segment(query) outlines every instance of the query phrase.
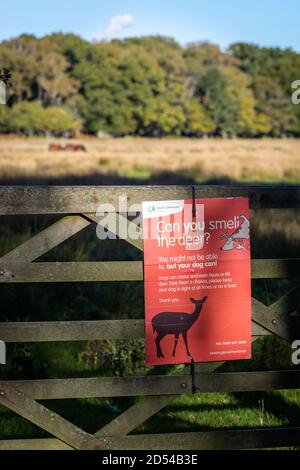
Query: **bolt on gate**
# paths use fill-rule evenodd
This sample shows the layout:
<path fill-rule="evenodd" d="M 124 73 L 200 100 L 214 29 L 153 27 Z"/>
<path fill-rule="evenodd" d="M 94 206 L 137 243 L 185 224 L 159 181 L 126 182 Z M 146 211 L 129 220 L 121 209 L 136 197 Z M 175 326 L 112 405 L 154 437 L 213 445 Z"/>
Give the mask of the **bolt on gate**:
<path fill-rule="evenodd" d="M 188 366 L 178 375 L 126 377 L 104 377 L 65 379 L 21 380 L 0 380 L 0 403 L 49 432 L 54 437 L 43 439 L 13 439 L 0 441 L 0 449 L 96 449 L 100 450 L 123 449 L 169 449 L 180 450 L 257 448 L 300 445 L 300 422 L 298 427 L 261 428 L 232 430 L 153 434 L 132 434 L 139 425 L 168 405 L 180 394 L 191 393 L 192 380 Z M 0 215 L 47 214 L 57 214 L 61 216 L 59 220 L 0 258 L 0 282 L 5 283 L 130 281 L 143 280 L 143 265 L 142 261 L 101 262 L 33 262 L 38 258 L 98 220 L 96 214 L 99 203 L 109 203 L 117 208 L 119 196 L 126 196 L 129 205 L 147 200 L 188 199 L 191 193 L 191 186 L 73 186 L 33 187 L 1 186 L 0 191 Z M 273 278 L 291 278 L 299 281 L 292 290 L 268 307 L 252 297 L 252 342 L 264 335 L 276 335 L 289 343 L 300 336 L 300 325 L 299 316 L 291 315 L 299 306 L 300 283 L 300 259 L 251 259 L 252 279 Z M 111 339 L 135 339 L 144 337 L 144 320 L 100 320 L 94 321 L 4 322 L 0 324 L 0 339 L 5 342 L 77 341 Z M 300 388 L 300 370 L 252 372 L 217 372 L 223 362 L 197 364 L 195 378 L 200 392 L 221 391 L 225 392 L 289 389 Z M 92 435 L 43 406 L 36 400 L 123 396 L 136 396 L 141 398 L 109 423 Z M 247 186 L 237 187 L 215 186 L 194 186 L 195 197 L 220 197 L 247 196 L 255 218 L 256 208 L 300 208 L 300 187 Z M 143 250 L 142 240 L 127 239 L 136 249 Z"/>

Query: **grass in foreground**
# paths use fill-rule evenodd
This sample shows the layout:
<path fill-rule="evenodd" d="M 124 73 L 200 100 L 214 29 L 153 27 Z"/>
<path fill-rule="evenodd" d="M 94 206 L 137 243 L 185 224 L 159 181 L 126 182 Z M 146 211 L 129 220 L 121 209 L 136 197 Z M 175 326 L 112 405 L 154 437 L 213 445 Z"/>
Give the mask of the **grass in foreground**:
<path fill-rule="evenodd" d="M 167 407 L 138 428 L 133 433 L 160 433 L 219 430 L 221 429 L 298 425 L 300 420 L 300 410 L 299 406 L 300 390 L 295 391 L 234 393 L 203 393 L 195 395 L 184 395 L 177 398 L 171 406 Z M 125 409 L 132 403 L 132 399 L 120 399 L 116 400 L 104 399 L 78 399 L 74 400 L 53 400 L 41 403 L 90 433 L 95 432 Z M 36 438 L 49 436 L 46 432 L 0 405 L 0 439 Z"/>

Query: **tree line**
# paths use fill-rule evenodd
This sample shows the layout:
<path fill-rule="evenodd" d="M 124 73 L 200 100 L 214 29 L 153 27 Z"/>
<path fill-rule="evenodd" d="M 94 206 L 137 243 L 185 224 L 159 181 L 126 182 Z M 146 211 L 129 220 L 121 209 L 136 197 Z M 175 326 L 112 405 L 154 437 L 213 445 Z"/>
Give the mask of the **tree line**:
<path fill-rule="evenodd" d="M 243 43 L 233 44 L 225 51 L 210 43 L 194 43 L 183 47 L 171 38 L 155 36 L 91 43 L 73 34 L 56 33 L 39 39 L 32 35 L 23 35 L 0 43 L 0 66 L 9 69 L 12 75 L 11 83 L 7 88 L 7 106 L 0 106 L 0 133 L 20 133 L 28 135 L 71 135 L 78 131 L 90 134 L 122 136 L 127 135 L 153 136 L 176 135 L 192 136 L 221 135 L 254 137 L 266 135 L 271 136 L 300 135 L 300 106 L 291 104 L 291 83 L 300 77 L 300 54 L 291 49 L 269 48 Z"/>

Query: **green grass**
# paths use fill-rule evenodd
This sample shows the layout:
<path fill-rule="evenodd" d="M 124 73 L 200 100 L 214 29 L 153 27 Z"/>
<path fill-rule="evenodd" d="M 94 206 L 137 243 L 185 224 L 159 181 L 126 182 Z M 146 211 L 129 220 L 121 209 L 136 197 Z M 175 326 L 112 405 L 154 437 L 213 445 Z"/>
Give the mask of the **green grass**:
<path fill-rule="evenodd" d="M 170 428 L 176 432 L 213 430 L 222 429 L 274 426 L 297 425 L 300 421 L 300 390 L 295 391 L 289 391 L 260 393 L 256 392 L 230 393 L 205 393 L 193 395 L 186 395 L 178 397 L 171 406 L 166 408 L 138 428 L 138 432 L 170 432 Z"/>
<path fill-rule="evenodd" d="M 300 419 L 300 390 L 295 391 L 234 393 L 202 393 L 194 395 L 184 395 L 177 398 L 172 405 L 164 409 L 137 428 L 133 433 L 158 433 L 181 432 L 247 428 L 278 426 L 299 425 Z M 96 431 L 132 404 L 132 399 L 125 398 L 116 400 L 104 399 L 50 400 L 41 402 L 46 406 L 75 424 L 92 433 Z M 46 432 L 0 405 L 0 439 L 27 438 L 39 438 L 49 436 Z"/>
<path fill-rule="evenodd" d="M 151 169 L 148 168 L 138 164 L 134 164 L 130 167 L 125 167 L 118 169 L 117 173 L 119 177 L 121 177 L 135 180 L 142 180 L 149 181 L 152 175 Z"/>

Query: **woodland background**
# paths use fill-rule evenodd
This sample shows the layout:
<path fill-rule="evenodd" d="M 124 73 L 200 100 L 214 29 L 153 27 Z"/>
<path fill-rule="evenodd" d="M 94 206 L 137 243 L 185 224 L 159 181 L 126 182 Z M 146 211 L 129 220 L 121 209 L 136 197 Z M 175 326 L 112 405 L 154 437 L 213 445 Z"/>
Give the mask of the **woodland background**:
<path fill-rule="evenodd" d="M 0 43 L 0 63 L 12 71 L 12 80 L 8 90 L 8 106 L 0 106 L 0 133 L 15 133 L 27 135 L 73 136 L 78 131 L 89 134 L 119 136 L 163 136 L 167 135 L 194 136 L 213 135 L 250 137 L 265 136 L 300 136 L 300 107 L 291 104 L 291 83 L 300 76 L 300 54 L 290 49 L 260 47 L 252 44 L 234 43 L 224 52 L 216 45 L 205 42 L 189 44 L 184 48 L 171 38 L 159 36 L 138 37 L 107 42 L 89 42 L 74 34 L 55 33 L 40 39 L 26 34 Z"/>

